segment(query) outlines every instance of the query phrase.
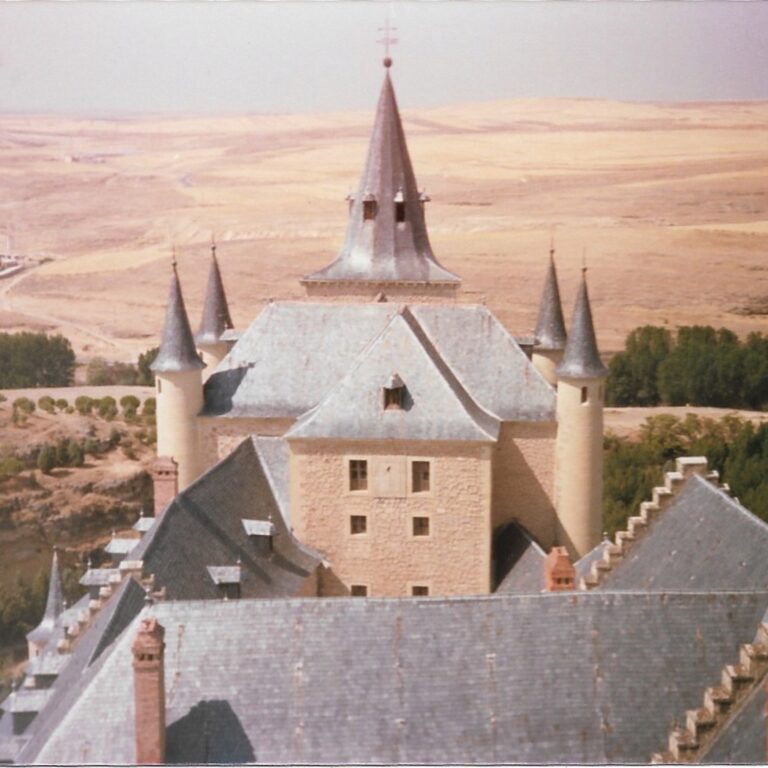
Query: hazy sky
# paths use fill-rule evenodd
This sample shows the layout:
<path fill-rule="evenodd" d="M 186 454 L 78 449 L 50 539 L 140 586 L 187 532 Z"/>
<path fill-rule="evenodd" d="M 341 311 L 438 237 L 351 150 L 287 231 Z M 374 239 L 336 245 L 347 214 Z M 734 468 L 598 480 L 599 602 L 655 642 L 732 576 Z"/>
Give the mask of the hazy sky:
<path fill-rule="evenodd" d="M 378 89 L 382 51 L 375 41 L 388 12 L 397 30 L 394 73 L 401 105 L 408 107 L 505 98 L 550 97 L 590 97 L 633 100 L 727 100 L 768 98 L 768 2 L 581 2 L 546 0 L 542 2 L 417 0 L 378 2 L 356 0 L 188 2 L 0 2 L 0 110 L 6 112 L 38 111 L 92 114 L 335 110 L 370 108 Z"/>

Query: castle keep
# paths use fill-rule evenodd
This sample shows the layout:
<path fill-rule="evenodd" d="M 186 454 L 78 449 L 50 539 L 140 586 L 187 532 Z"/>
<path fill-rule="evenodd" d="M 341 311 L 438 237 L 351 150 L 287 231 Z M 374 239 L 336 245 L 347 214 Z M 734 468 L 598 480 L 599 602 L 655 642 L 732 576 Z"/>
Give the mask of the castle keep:
<path fill-rule="evenodd" d="M 547 549 L 562 544 L 575 559 L 592 549 L 600 539 L 603 368 L 598 355 L 585 281 L 581 287 L 567 339 L 553 260 L 548 269 L 534 345 L 520 345 L 485 307 L 460 302 L 461 279 L 441 266 L 431 250 L 426 222 L 427 195 L 416 184 L 388 67 L 378 103 L 367 159 L 356 193 L 350 196 L 346 239 L 335 262 L 301 279 L 307 294 L 305 301 L 270 303 L 244 333 L 234 332 L 214 251 L 200 332 L 193 339 L 174 267 L 162 344 L 154 366 L 158 384 L 158 453 L 176 460 L 181 490 L 252 434 L 286 442 L 289 477 L 289 522 L 297 539 L 321 552 L 330 567 L 319 593 L 382 596 L 483 594 L 494 590 L 494 544 L 510 538 L 509 525 L 525 530 Z M 204 373 L 195 340 L 207 366 Z"/>

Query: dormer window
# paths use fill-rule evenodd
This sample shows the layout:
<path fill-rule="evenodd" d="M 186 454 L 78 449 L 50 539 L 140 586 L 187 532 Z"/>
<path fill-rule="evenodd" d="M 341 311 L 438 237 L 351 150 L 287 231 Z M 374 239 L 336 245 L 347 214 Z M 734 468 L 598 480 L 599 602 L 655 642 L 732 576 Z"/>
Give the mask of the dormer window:
<path fill-rule="evenodd" d="M 355 199 L 351 192 L 347 194 L 345 199 L 348 203 L 348 212 L 351 213 L 353 205 Z"/>
<path fill-rule="evenodd" d="M 363 199 L 363 220 L 366 221 L 372 220 L 375 218 L 377 211 L 377 205 L 375 196 L 371 193 L 368 193 Z"/>
<path fill-rule="evenodd" d="M 422 210 L 424 209 L 426 203 L 431 201 L 431 199 L 424 189 L 422 190 L 419 196 L 419 200 Z"/>
<path fill-rule="evenodd" d="M 405 201 L 402 189 L 399 189 L 394 198 L 395 212 L 395 219 L 396 223 L 404 223 L 406 220 L 406 214 Z"/>
<path fill-rule="evenodd" d="M 238 564 L 234 566 L 208 566 L 207 570 L 211 579 L 217 587 L 220 597 L 226 600 L 239 599 L 241 595 L 241 567 L 238 560 Z"/>
<path fill-rule="evenodd" d="M 405 386 L 398 374 L 394 373 L 385 384 L 383 388 L 383 405 L 385 410 L 403 410 L 405 403 Z"/>

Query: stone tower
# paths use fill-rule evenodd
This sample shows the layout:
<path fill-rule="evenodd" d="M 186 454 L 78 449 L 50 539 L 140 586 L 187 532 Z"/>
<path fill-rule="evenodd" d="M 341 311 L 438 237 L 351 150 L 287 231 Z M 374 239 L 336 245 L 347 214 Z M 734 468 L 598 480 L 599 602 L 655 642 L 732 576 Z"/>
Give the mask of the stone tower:
<path fill-rule="evenodd" d="M 541 301 L 537 323 L 534 333 L 535 339 L 532 357 L 533 364 L 552 386 L 556 386 L 557 381 L 556 368 L 562 359 L 567 339 L 554 260 L 554 249 L 551 247 L 549 266 Z"/>
<path fill-rule="evenodd" d="M 178 491 L 187 487 L 200 474 L 197 417 L 203 405 L 202 370 L 205 366 L 196 350 L 178 279 L 176 264 L 174 259 L 164 327 L 159 352 L 151 367 L 156 375 L 157 409 L 157 455 L 171 457 L 178 463 Z"/>
<path fill-rule="evenodd" d="M 584 271 L 576 302 L 570 332 L 562 359 L 555 369 L 558 381 L 557 400 L 557 415 L 558 427 L 556 445 L 555 484 L 555 502 L 558 529 L 557 534 L 558 542 L 566 547 L 573 558 L 578 559 L 599 543 L 601 536 L 603 409 L 604 381 L 608 372 L 599 357 Z"/>
<path fill-rule="evenodd" d="M 212 374 L 231 348 L 232 342 L 222 338 L 225 333 L 233 329 L 233 325 L 230 314 L 216 255 L 216 246 L 214 242 L 211 247 L 211 262 L 201 323 L 195 339 L 207 369 L 205 379 Z"/>

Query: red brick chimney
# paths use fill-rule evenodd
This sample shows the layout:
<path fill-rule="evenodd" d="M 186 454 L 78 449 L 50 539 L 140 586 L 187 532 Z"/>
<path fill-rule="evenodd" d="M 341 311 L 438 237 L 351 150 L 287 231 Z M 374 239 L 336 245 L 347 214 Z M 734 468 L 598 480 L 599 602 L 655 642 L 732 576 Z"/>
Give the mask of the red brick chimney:
<path fill-rule="evenodd" d="M 153 618 L 141 619 L 140 627 L 132 645 L 134 678 L 135 718 L 136 764 L 164 764 L 166 732 L 164 674 L 164 628 Z"/>
<path fill-rule="evenodd" d="M 154 504 L 154 514 L 157 519 L 163 511 L 178 493 L 178 464 L 173 458 L 165 456 L 158 456 L 152 466 L 151 471 L 153 482 Z"/>
<path fill-rule="evenodd" d="M 547 591 L 567 591 L 575 589 L 575 581 L 576 577 L 575 570 L 565 547 L 553 547 L 545 559 L 544 563 L 545 577 L 545 587 Z"/>

